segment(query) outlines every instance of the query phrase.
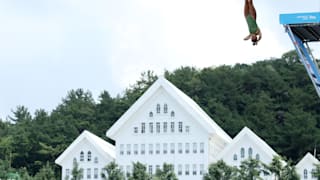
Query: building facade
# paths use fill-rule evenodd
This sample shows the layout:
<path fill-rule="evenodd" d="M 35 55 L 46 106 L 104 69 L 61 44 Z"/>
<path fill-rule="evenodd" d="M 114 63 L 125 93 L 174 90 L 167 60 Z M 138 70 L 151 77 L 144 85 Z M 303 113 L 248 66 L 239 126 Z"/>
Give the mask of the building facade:
<path fill-rule="evenodd" d="M 223 150 L 225 146 L 231 142 L 231 138 L 192 100 L 168 81 L 161 76 L 129 109 L 107 132 L 107 136 L 116 141 L 116 161 L 125 173 L 130 173 L 132 170 L 132 162 L 139 162 L 146 165 L 149 174 L 154 174 L 157 168 L 161 168 L 164 163 L 172 164 L 179 179 L 191 180 L 201 179 L 207 168 L 210 163 L 215 161 L 216 156 Z"/>
<path fill-rule="evenodd" d="M 296 169 L 298 173 L 300 176 L 301 180 L 316 180 L 317 178 L 313 175 L 313 171 L 315 171 L 316 167 L 316 166 L 314 165 L 319 164 L 319 160 L 315 158 L 312 154 L 308 152 L 298 163 L 296 166 Z"/>
<path fill-rule="evenodd" d="M 103 169 L 106 165 L 115 160 L 115 147 L 97 136 L 86 130 L 81 133 L 65 151 L 56 159 L 55 163 L 62 167 L 62 179 L 64 180 L 72 178 L 72 171 L 74 167 L 74 163 L 76 162 L 82 175 L 82 179 L 102 180 L 101 174 L 103 171 Z"/>

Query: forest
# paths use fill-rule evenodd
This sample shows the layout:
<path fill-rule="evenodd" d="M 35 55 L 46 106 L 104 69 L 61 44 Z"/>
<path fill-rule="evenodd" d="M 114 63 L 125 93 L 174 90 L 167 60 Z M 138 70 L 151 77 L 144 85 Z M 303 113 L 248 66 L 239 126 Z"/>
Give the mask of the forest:
<path fill-rule="evenodd" d="M 167 71 L 164 74 L 166 78 L 200 105 L 208 115 L 233 138 L 244 126 L 248 127 L 264 140 L 277 152 L 282 156 L 296 163 L 308 152 L 320 152 L 320 100 L 308 76 L 295 51 L 290 51 L 277 58 L 272 58 L 258 61 L 252 64 L 245 64 L 225 65 L 217 67 L 198 68 L 192 67 L 181 67 L 171 72 Z M 7 172 L 18 172 L 25 177 L 37 177 L 49 169 L 56 177 L 60 177 L 60 167 L 54 164 L 55 159 L 62 153 L 83 130 L 87 130 L 112 143 L 105 135 L 106 130 L 140 97 L 157 78 L 153 71 L 146 70 L 137 81 L 126 89 L 122 95 L 111 97 L 107 90 L 103 90 L 95 102 L 91 92 L 82 88 L 70 90 L 57 106 L 52 110 L 38 109 L 32 115 L 25 105 L 17 105 L 7 119 L 0 119 L 0 177 Z"/>

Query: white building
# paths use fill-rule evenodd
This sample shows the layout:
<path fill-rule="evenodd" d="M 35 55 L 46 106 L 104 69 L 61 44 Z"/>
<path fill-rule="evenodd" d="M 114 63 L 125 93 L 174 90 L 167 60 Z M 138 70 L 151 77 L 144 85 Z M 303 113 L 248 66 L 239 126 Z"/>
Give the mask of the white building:
<path fill-rule="evenodd" d="M 61 155 L 56 159 L 55 163 L 62 166 L 62 179 L 71 179 L 74 160 L 78 163 L 79 167 L 82 172 L 83 179 L 90 179 L 97 180 L 101 179 L 101 173 L 103 168 L 110 162 L 115 160 L 115 147 L 97 136 L 85 130 L 81 133 Z"/>
<path fill-rule="evenodd" d="M 316 167 L 314 166 L 317 164 L 319 164 L 319 160 L 314 157 L 313 155 L 308 152 L 298 163 L 296 166 L 296 169 L 298 173 L 300 176 L 301 180 L 313 180 L 317 179 L 317 178 L 313 176 L 312 172 L 314 171 Z"/>
<path fill-rule="evenodd" d="M 225 162 L 230 166 L 235 166 L 239 167 L 242 161 L 246 160 L 249 158 L 254 158 L 266 164 L 270 164 L 274 156 L 278 156 L 278 154 L 264 141 L 248 128 L 244 127 L 234 138 L 232 142 L 221 152 L 221 154 L 216 158 L 221 159 Z M 261 174 L 261 177 L 263 177 L 263 179 L 273 179 L 272 177 L 267 175 Z"/>
<path fill-rule="evenodd" d="M 122 116 L 107 132 L 107 136 L 116 141 L 116 163 L 126 172 L 131 172 L 133 162 L 139 162 L 145 164 L 149 173 L 151 174 L 155 173 L 156 169 L 162 167 L 163 163 L 169 163 L 174 165 L 175 172 L 179 179 L 188 180 L 192 180 L 201 179 L 207 168 L 210 163 L 215 161 L 216 156 L 230 143 L 232 139 L 190 98 L 163 77 L 160 77 Z"/>

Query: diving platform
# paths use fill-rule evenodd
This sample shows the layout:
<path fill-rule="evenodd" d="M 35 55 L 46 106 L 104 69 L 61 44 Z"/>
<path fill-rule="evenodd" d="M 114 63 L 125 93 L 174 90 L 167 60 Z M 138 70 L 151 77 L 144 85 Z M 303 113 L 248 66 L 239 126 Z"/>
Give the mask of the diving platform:
<path fill-rule="evenodd" d="M 320 42 L 320 12 L 314 12 L 312 13 L 304 13 L 284 14 L 280 14 L 279 18 L 280 22 L 284 27 L 290 38 L 299 56 L 300 60 L 306 69 L 319 97 L 320 97 L 320 76 L 319 71 L 318 64 L 311 51 L 308 44 L 310 42 Z"/>

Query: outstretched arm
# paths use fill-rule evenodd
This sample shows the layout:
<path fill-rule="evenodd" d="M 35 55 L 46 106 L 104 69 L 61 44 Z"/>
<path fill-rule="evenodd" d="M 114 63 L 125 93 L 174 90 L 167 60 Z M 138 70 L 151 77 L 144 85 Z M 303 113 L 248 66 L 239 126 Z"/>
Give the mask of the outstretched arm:
<path fill-rule="evenodd" d="M 251 34 L 250 34 L 243 39 L 245 40 L 249 40 L 251 38 Z"/>

